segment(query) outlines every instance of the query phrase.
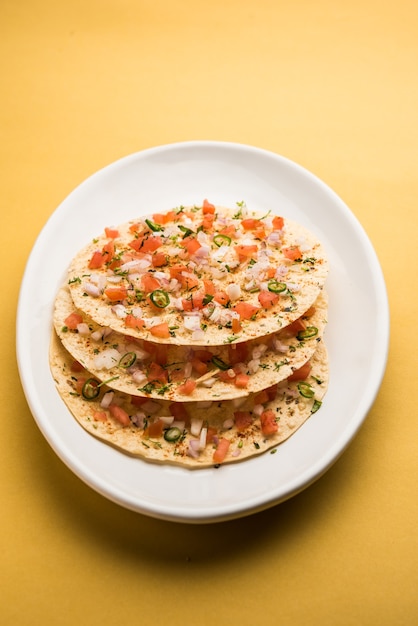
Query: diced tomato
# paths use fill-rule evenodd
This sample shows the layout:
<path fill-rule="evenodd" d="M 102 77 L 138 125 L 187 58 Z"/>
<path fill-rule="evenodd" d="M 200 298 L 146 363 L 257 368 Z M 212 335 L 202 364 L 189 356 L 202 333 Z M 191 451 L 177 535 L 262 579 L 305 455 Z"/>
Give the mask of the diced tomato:
<path fill-rule="evenodd" d="M 174 383 L 176 383 L 181 382 L 185 380 L 186 376 L 185 368 L 177 365 L 170 371 L 170 381 Z"/>
<path fill-rule="evenodd" d="M 93 419 L 96 421 L 102 421 L 104 422 L 108 420 L 107 415 L 105 411 L 94 410 L 93 413 Z"/>
<path fill-rule="evenodd" d="M 84 370 L 84 366 L 79 362 L 80 361 L 74 360 L 71 365 L 71 371 L 75 373 L 79 373 L 83 371 Z"/>
<path fill-rule="evenodd" d="M 194 293 L 186 299 L 182 299 L 182 305 L 184 311 L 191 311 L 194 309 L 202 309 L 204 306 L 203 302 L 205 298 L 205 294 L 199 293 Z"/>
<path fill-rule="evenodd" d="M 223 306 L 227 306 L 227 305 L 230 301 L 229 297 L 225 291 L 216 291 L 214 296 L 214 300 Z"/>
<path fill-rule="evenodd" d="M 161 252 L 157 252 L 153 254 L 152 259 L 152 263 L 153 267 L 162 267 L 168 264 L 168 260 L 167 256 L 163 253 Z"/>
<path fill-rule="evenodd" d="M 214 215 L 207 214 L 204 218 L 201 225 L 202 225 L 202 229 L 205 231 L 209 231 L 212 230 L 213 226 L 214 219 Z"/>
<path fill-rule="evenodd" d="M 232 224 L 229 225 L 224 227 L 219 231 L 219 234 L 225 235 L 232 238 L 235 238 L 236 236 L 237 231 L 235 226 Z"/>
<path fill-rule="evenodd" d="M 234 420 L 236 428 L 238 432 L 242 432 L 248 428 L 253 422 L 253 417 L 249 411 L 235 411 L 234 414 Z"/>
<path fill-rule="evenodd" d="M 188 272 L 188 267 L 185 265 L 172 265 L 169 269 L 170 277 L 174 279 L 180 280 L 180 278 L 183 272 Z"/>
<path fill-rule="evenodd" d="M 284 330 L 286 334 L 291 335 L 296 335 L 297 333 L 306 329 L 306 325 L 304 321 L 300 318 L 298 318 L 290 324 L 285 327 Z"/>
<path fill-rule="evenodd" d="M 158 214 L 158 213 L 153 215 L 153 222 L 159 225 L 164 225 L 170 222 L 171 221 L 175 221 L 177 215 L 175 211 L 170 211 L 164 214 Z"/>
<path fill-rule="evenodd" d="M 106 237 L 114 239 L 118 237 L 119 237 L 119 232 L 116 228 L 110 227 L 105 227 L 105 233 Z"/>
<path fill-rule="evenodd" d="M 179 421 L 184 421 L 187 425 L 190 421 L 190 417 L 186 407 L 184 403 L 176 402 L 169 405 L 169 409 L 171 414 L 175 419 Z"/>
<path fill-rule="evenodd" d="M 278 424 L 275 418 L 275 414 L 273 410 L 269 409 L 262 413 L 260 417 L 261 427 L 262 433 L 266 436 L 272 435 L 278 431 Z"/>
<path fill-rule="evenodd" d="M 127 315 L 124 319 L 125 326 L 129 328 L 136 329 L 141 329 L 145 327 L 144 321 L 140 318 L 136 317 L 132 314 L 127 314 Z"/>
<path fill-rule="evenodd" d="M 282 230 L 284 225 L 284 221 L 283 217 L 277 216 L 275 216 L 272 221 L 272 225 L 274 230 Z"/>
<path fill-rule="evenodd" d="M 210 295 L 214 295 L 216 290 L 215 286 L 212 280 L 205 279 L 203 282 L 205 294 Z"/>
<path fill-rule="evenodd" d="M 212 443 L 214 439 L 214 438 L 217 434 L 218 430 L 214 427 L 208 426 L 207 430 L 206 439 L 206 443 Z"/>
<path fill-rule="evenodd" d="M 269 400 L 269 395 L 266 390 L 263 390 L 254 395 L 253 399 L 254 401 L 254 405 L 267 403 Z"/>
<path fill-rule="evenodd" d="M 155 363 L 159 364 L 161 366 L 165 366 L 167 363 L 167 347 L 163 344 L 153 344 L 152 349 L 149 351 L 152 353 L 152 357 Z"/>
<path fill-rule="evenodd" d="M 186 249 L 189 255 L 192 255 L 196 253 L 201 247 L 201 245 L 197 239 L 193 237 L 186 237 L 182 242 L 182 246 Z"/>
<path fill-rule="evenodd" d="M 302 254 L 298 246 L 291 246 L 282 249 L 285 257 L 290 260 L 296 260 L 301 259 L 302 255 Z"/>
<path fill-rule="evenodd" d="M 234 383 L 237 388 L 247 388 L 250 378 L 250 376 L 244 373 L 238 373 L 235 378 Z"/>
<path fill-rule="evenodd" d="M 129 415 L 123 408 L 118 405 L 111 403 L 108 408 L 110 413 L 118 422 L 124 426 L 127 426 L 131 424 L 130 420 Z"/>
<path fill-rule="evenodd" d="M 147 374 L 148 381 L 153 382 L 157 382 L 163 384 L 167 383 L 168 379 L 168 374 L 166 370 L 160 365 L 158 363 L 152 362 L 149 366 Z"/>
<path fill-rule="evenodd" d="M 303 365 L 299 368 L 293 371 L 293 373 L 286 379 L 290 382 L 299 381 L 303 381 L 307 379 L 311 371 L 312 367 L 309 361 Z"/>
<path fill-rule="evenodd" d="M 231 376 L 233 370 L 231 368 L 228 370 L 223 370 L 218 373 L 218 378 L 223 382 L 229 383 L 233 383 L 235 379 L 236 375 L 235 371 Z"/>
<path fill-rule="evenodd" d="M 199 283 L 198 279 L 194 274 L 187 272 L 186 274 L 182 274 L 178 275 L 177 279 L 180 283 L 183 288 L 187 290 L 191 290 L 199 285 Z"/>
<path fill-rule="evenodd" d="M 138 252 L 144 253 L 151 253 L 156 251 L 163 243 L 163 241 L 161 237 L 157 235 L 153 235 L 155 236 L 141 237 L 136 238 L 129 243 L 129 246 Z"/>
<path fill-rule="evenodd" d="M 241 325 L 241 324 L 238 318 L 233 318 L 232 321 L 232 325 L 231 329 L 233 334 L 236 334 L 240 332 L 242 328 Z"/>
<path fill-rule="evenodd" d="M 213 462 L 216 464 L 222 463 L 226 457 L 230 446 L 230 440 L 222 437 L 219 441 L 213 455 Z"/>
<path fill-rule="evenodd" d="M 234 306 L 232 310 L 236 311 L 239 315 L 242 320 L 250 320 L 260 309 L 260 308 L 250 303 L 244 302 L 239 302 Z"/>
<path fill-rule="evenodd" d="M 149 332 L 154 336 L 160 338 L 167 338 L 171 335 L 170 334 L 168 323 L 164 322 L 151 327 L 150 326 Z"/>
<path fill-rule="evenodd" d="M 112 302 L 116 302 L 124 300 L 127 296 L 127 291 L 126 287 L 122 285 L 117 285 L 119 286 L 110 287 L 106 288 L 104 292 L 108 299 Z"/>
<path fill-rule="evenodd" d="M 83 319 L 81 315 L 75 312 L 73 312 L 65 318 L 64 322 L 65 326 L 71 330 L 76 330 L 78 324 L 82 323 Z"/>
<path fill-rule="evenodd" d="M 194 391 L 196 387 L 196 383 L 194 380 L 189 378 L 183 384 L 178 387 L 178 392 L 185 395 L 191 395 Z"/>
<path fill-rule="evenodd" d="M 279 295 L 275 293 L 265 290 L 266 291 L 262 290 L 258 295 L 258 299 L 262 307 L 267 309 L 272 307 L 276 305 L 278 303 L 279 299 Z"/>
<path fill-rule="evenodd" d="M 257 228 L 262 224 L 259 219 L 250 218 L 246 218 L 241 221 L 241 226 L 242 226 L 244 230 L 253 230 Z"/>
<path fill-rule="evenodd" d="M 151 253 L 156 251 L 163 243 L 163 241 L 161 237 L 157 235 L 154 235 L 144 239 L 143 244 L 141 248 L 141 252 L 147 253 Z"/>
<path fill-rule="evenodd" d="M 148 398 L 143 396 L 131 396 L 131 403 L 135 406 L 141 406 L 146 402 L 148 401 Z"/>
<path fill-rule="evenodd" d="M 277 382 L 276 384 L 273 385 L 265 389 L 265 390 L 268 395 L 268 400 L 271 401 L 275 399 L 277 394 L 278 386 Z"/>
<path fill-rule="evenodd" d="M 87 379 L 86 377 L 79 377 L 75 382 L 75 389 L 77 393 L 81 395 L 83 387 Z"/>
<path fill-rule="evenodd" d="M 266 237 L 266 232 L 264 227 L 262 226 L 253 230 L 253 234 L 256 239 L 264 240 Z"/>
<path fill-rule="evenodd" d="M 206 199 L 204 199 L 202 207 L 202 210 L 203 214 L 214 214 L 216 210 L 216 207 Z"/>
<path fill-rule="evenodd" d="M 141 286 L 143 290 L 147 293 L 151 293 L 153 291 L 161 288 L 161 284 L 158 279 L 153 276 L 147 273 L 142 275 L 141 280 Z"/>
<path fill-rule="evenodd" d="M 245 342 L 241 342 L 236 344 L 229 344 L 228 349 L 228 361 L 232 366 L 240 363 L 245 362 L 248 356 L 248 346 Z"/>
<path fill-rule="evenodd" d="M 113 258 L 115 254 L 115 245 L 113 240 L 112 240 L 108 242 L 103 246 L 102 252 L 104 259 L 105 264 L 109 264 Z"/>
<path fill-rule="evenodd" d="M 237 254 L 239 262 L 243 262 L 247 260 L 256 256 L 258 252 L 258 246 L 254 244 L 255 245 L 237 245 L 234 247 L 235 253 Z"/>
<path fill-rule="evenodd" d="M 316 309 L 315 305 L 312 305 L 303 315 L 304 318 L 308 318 L 315 314 L 316 310 Z"/>
<path fill-rule="evenodd" d="M 213 354 L 210 350 L 204 349 L 198 349 L 194 351 L 194 357 L 206 363 L 212 360 L 213 356 Z"/>
<path fill-rule="evenodd" d="M 195 357 L 191 361 L 192 366 L 193 368 L 199 376 L 204 375 L 208 370 L 208 364 Z"/>
<path fill-rule="evenodd" d="M 163 430 L 165 425 L 163 421 L 164 420 L 158 419 L 157 420 L 149 424 L 147 428 L 145 430 L 144 435 L 151 438 L 160 437 L 163 435 Z"/>
<path fill-rule="evenodd" d="M 102 253 L 103 252 L 96 250 L 93 254 L 88 265 L 89 270 L 90 269 L 98 269 L 102 267 L 104 263 L 105 259 Z"/>

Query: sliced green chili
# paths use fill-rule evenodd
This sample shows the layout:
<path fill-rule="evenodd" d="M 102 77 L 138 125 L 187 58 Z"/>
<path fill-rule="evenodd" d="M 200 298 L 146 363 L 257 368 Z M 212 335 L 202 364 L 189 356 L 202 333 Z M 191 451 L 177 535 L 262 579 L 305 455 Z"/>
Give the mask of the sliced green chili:
<path fill-rule="evenodd" d="M 308 326 L 306 329 L 298 332 L 297 337 L 298 340 L 310 339 L 318 334 L 318 328 L 313 326 Z"/>
<path fill-rule="evenodd" d="M 163 231 L 164 230 L 162 226 L 158 224 L 157 224 L 149 219 L 146 219 L 145 222 L 148 226 L 153 232 Z"/>
<path fill-rule="evenodd" d="M 158 289 L 151 292 L 150 297 L 151 300 L 154 305 L 158 308 L 163 308 L 167 307 L 170 301 L 169 297 L 166 291 Z"/>
<path fill-rule="evenodd" d="M 99 396 L 100 392 L 100 384 L 95 378 L 91 378 L 86 380 L 82 388 L 82 396 L 87 400 L 94 400 Z"/>
<path fill-rule="evenodd" d="M 221 245 L 225 245 L 230 246 L 232 241 L 230 237 L 226 235 L 222 234 L 218 234 L 213 237 L 213 241 L 217 247 L 221 247 Z"/>
<path fill-rule="evenodd" d="M 137 356 L 135 352 L 131 351 L 124 354 L 121 358 L 119 362 L 119 367 L 125 368 L 129 368 L 130 367 L 135 363 Z"/>
<path fill-rule="evenodd" d="M 313 407 L 312 405 L 311 413 L 316 413 L 314 412 L 318 411 L 322 404 L 322 402 L 318 400 L 314 400 Z"/>
<path fill-rule="evenodd" d="M 169 427 L 164 433 L 164 439 L 169 442 L 173 442 L 173 443 L 179 440 L 182 435 L 182 431 L 177 427 Z"/>
<path fill-rule="evenodd" d="M 304 397 L 307 398 L 312 398 L 314 395 L 314 391 L 309 383 L 304 382 L 300 382 L 297 386 L 300 394 Z"/>
<path fill-rule="evenodd" d="M 287 287 L 285 283 L 277 281 L 276 279 L 273 279 L 269 281 L 267 286 L 269 291 L 275 293 L 280 293 L 286 290 Z"/>
<path fill-rule="evenodd" d="M 226 363 L 220 358 L 216 356 L 214 356 L 211 361 L 217 368 L 223 371 L 230 369 L 230 365 Z"/>
<path fill-rule="evenodd" d="M 183 239 L 189 236 L 194 233 L 194 231 L 187 227 L 183 225 L 178 225 L 179 230 L 180 230 L 184 233 L 183 235 Z"/>

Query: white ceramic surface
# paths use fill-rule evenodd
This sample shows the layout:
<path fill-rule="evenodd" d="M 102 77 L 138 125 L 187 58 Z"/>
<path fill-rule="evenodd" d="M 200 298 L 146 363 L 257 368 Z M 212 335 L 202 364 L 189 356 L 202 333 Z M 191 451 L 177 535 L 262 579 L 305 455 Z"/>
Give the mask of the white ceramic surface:
<path fill-rule="evenodd" d="M 276 154 L 249 146 L 219 142 L 184 142 L 150 149 L 125 157 L 94 174 L 73 191 L 54 212 L 40 234 L 29 257 L 21 287 L 17 319 L 17 356 L 22 385 L 33 416 L 46 439 L 65 464 L 88 485 L 109 499 L 129 509 L 158 518 L 193 523 L 213 522 L 247 515 L 285 500 L 308 486 L 325 472 L 346 448 L 363 422 L 380 387 L 386 364 L 389 336 L 389 315 L 385 284 L 375 252 L 361 225 L 340 198 L 315 176 L 296 164 Z M 69 261 L 76 252 L 107 226 L 121 223 L 142 214 L 163 211 L 181 204 L 200 204 L 205 197 L 217 204 L 233 206 L 243 199 L 251 209 L 271 211 L 300 222 L 319 236 L 326 247 L 331 267 L 326 286 L 329 296 L 329 321 L 325 337 L 330 357 L 330 386 L 321 409 L 273 454 L 268 453 L 244 462 L 223 466 L 218 469 L 191 470 L 153 464 L 129 457 L 88 435 L 72 417 L 57 394 L 49 369 L 48 358 L 53 302 L 59 286 L 64 282 Z"/>

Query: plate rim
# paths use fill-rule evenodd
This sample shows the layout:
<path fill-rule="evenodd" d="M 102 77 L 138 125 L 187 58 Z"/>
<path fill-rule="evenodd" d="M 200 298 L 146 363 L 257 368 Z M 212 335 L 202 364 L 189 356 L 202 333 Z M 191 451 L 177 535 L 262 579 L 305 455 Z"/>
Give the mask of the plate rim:
<path fill-rule="evenodd" d="M 301 492 L 319 479 L 338 459 L 350 444 L 367 417 L 381 387 L 387 364 L 390 334 L 390 317 L 388 296 L 383 273 L 375 250 L 365 230 L 358 219 L 332 188 L 305 167 L 281 155 L 266 149 L 241 143 L 222 141 L 194 140 L 164 144 L 147 148 L 122 157 L 97 170 L 82 181 L 65 197 L 53 211 L 36 238 L 26 262 L 19 292 L 16 321 L 16 351 L 18 370 L 24 393 L 32 415 L 35 421 L 48 443 L 66 466 L 91 488 L 113 502 L 138 513 L 165 520 L 195 523 L 203 523 L 223 521 L 252 514 L 280 503 Z M 159 506 L 155 504 L 146 506 L 142 503 L 134 502 L 132 498 L 117 497 L 90 472 L 84 467 L 80 468 L 73 451 L 63 450 L 52 437 L 38 411 L 22 356 L 24 352 L 23 341 L 24 303 L 27 283 L 30 275 L 31 265 L 49 231 L 59 217 L 66 202 L 70 201 L 80 189 L 93 182 L 110 170 L 119 167 L 136 159 L 167 151 L 188 149 L 224 149 L 250 152 L 254 155 L 263 155 L 292 168 L 318 186 L 337 203 L 362 239 L 362 243 L 373 265 L 374 288 L 379 298 L 379 321 L 382 338 L 379 366 L 374 372 L 374 382 L 358 411 L 363 415 L 351 419 L 329 450 L 325 458 L 319 458 L 315 467 L 310 467 L 305 478 L 296 477 L 279 498 L 272 493 L 269 498 L 260 497 L 244 508 L 237 508 L 236 504 L 224 506 L 215 513 L 201 507 L 186 514 L 168 510 L 166 505 Z"/>

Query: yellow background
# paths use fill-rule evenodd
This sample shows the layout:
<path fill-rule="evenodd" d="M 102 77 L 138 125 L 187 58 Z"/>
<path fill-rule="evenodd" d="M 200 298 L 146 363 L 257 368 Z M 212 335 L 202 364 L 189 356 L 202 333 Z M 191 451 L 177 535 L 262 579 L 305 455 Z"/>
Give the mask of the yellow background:
<path fill-rule="evenodd" d="M 418 624 L 417 571 L 417 353 L 418 101 L 418 6 L 415 1 L 335 0 L 195 0 L 0 0 L 1 125 L 0 176 L 2 278 L 0 490 L 0 624 L 11 625 L 216 624 L 311 626 L 396 626 Z M 241 520 L 195 527 L 154 520 L 120 508 L 93 492 L 67 469 L 46 443 L 32 418 L 22 392 L 15 359 L 15 318 L 19 287 L 27 258 L 41 228 L 65 196 L 89 175 L 118 158 L 155 145 L 194 139 L 237 141 L 272 150 L 302 164 L 328 183 L 350 207 L 366 230 L 379 256 L 389 292 L 392 328 L 388 367 L 379 395 L 356 439 L 329 472 L 306 491 L 275 508 Z"/>

